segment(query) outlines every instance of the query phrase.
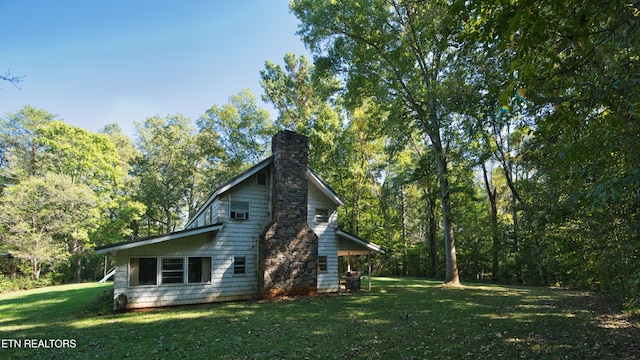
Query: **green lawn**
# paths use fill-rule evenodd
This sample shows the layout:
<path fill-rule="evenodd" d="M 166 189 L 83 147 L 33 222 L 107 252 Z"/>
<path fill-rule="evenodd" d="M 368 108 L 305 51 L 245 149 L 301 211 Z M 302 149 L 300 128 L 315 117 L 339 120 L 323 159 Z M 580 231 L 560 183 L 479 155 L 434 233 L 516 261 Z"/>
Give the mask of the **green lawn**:
<path fill-rule="evenodd" d="M 68 285 L 0 295 L 0 358 L 63 359 L 114 358 L 153 359 L 275 359 L 336 358 L 410 359 L 549 358 L 570 358 L 585 359 L 606 358 L 627 359 L 640 358 L 640 326 L 637 317 L 613 313 L 606 300 L 594 294 L 556 289 L 469 284 L 461 288 L 444 287 L 440 282 L 418 279 L 375 278 L 371 292 L 285 299 L 267 302 L 253 301 L 167 308 L 98 316 L 90 306 L 110 285 L 88 284 Z M 73 342 L 76 347 L 56 348 L 56 342 L 37 343 L 50 340 Z M 51 348 L 25 348 L 25 342 Z M 16 348 L 16 341 L 22 342 L 22 348 Z"/>

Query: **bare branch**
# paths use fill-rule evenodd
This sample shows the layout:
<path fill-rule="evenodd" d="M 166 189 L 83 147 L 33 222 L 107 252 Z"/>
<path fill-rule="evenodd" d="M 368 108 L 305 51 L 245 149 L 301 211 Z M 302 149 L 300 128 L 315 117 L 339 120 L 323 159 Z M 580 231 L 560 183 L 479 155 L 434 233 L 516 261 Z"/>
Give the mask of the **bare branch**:
<path fill-rule="evenodd" d="M 22 82 L 25 77 L 24 75 L 18 76 L 13 76 L 9 70 L 8 69 L 5 75 L 0 75 L 0 80 L 8 81 L 10 83 L 15 87 L 20 90 L 22 89 L 17 85 L 21 82 Z"/>

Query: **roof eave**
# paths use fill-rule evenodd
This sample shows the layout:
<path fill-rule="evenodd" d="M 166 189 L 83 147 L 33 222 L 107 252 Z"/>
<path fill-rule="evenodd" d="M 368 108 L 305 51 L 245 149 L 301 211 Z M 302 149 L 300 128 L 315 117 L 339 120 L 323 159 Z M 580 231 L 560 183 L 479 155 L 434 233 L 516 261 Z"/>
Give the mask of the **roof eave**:
<path fill-rule="evenodd" d="M 343 206 L 344 203 L 333 189 L 317 174 L 308 166 L 307 176 L 308 180 L 313 184 L 328 198 L 337 206 Z"/>
<path fill-rule="evenodd" d="M 201 234 L 218 231 L 223 227 L 223 223 L 218 223 L 212 225 L 176 232 L 138 240 L 124 242 L 98 247 L 95 248 L 97 254 L 103 254 L 112 253 L 117 251 L 155 244 Z"/>
<path fill-rule="evenodd" d="M 195 221 L 216 198 L 220 196 L 234 187 L 238 184 L 244 181 L 257 173 L 262 170 L 270 164 L 273 160 L 273 156 L 269 156 L 269 157 L 242 173 L 226 182 L 213 192 L 213 193 L 194 215 L 188 220 L 184 227 L 187 228 Z"/>
<path fill-rule="evenodd" d="M 341 229 L 337 229 L 335 234 L 356 243 L 370 251 L 376 252 L 382 254 L 386 253 L 381 247 L 376 244 L 366 241 L 360 238 Z M 349 250 L 344 250 L 347 251 Z"/>

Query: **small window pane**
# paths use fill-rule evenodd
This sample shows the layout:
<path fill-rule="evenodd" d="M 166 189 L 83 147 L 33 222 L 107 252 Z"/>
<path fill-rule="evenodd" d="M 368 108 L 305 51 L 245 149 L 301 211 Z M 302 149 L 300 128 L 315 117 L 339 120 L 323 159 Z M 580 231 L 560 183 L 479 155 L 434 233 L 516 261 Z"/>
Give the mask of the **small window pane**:
<path fill-rule="evenodd" d="M 321 271 L 327 271 L 328 266 L 327 265 L 327 256 L 319 256 L 318 259 L 318 270 Z"/>
<path fill-rule="evenodd" d="M 316 209 L 315 212 L 315 222 L 318 223 L 328 223 L 329 221 L 329 210 L 327 209 Z"/>
<path fill-rule="evenodd" d="M 267 180 L 266 179 L 266 174 L 264 173 L 258 173 L 257 176 L 257 184 L 260 185 L 266 185 Z"/>
<path fill-rule="evenodd" d="M 234 274 L 246 274 L 246 257 L 241 257 L 238 256 L 234 257 Z"/>
<path fill-rule="evenodd" d="M 184 262 L 182 258 L 167 258 L 162 260 L 162 284 L 177 283 L 183 283 L 183 277 L 184 268 L 183 264 Z"/>
<path fill-rule="evenodd" d="M 212 221 L 212 212 L 210 207 L 205 211 L 204 220 L 204 224 L 206 225 L 210 225 Z"/>
<path fill-rule="evenodd" d="M 188 283 L 205 283 L 211 281 L 211 257 L 190 257 L 188 261 Z"/>
<path fill-rule="evenodd" d="M 129 267 L 130 273 L 130 286 L 149 285 L 157 285 L 157 258 L 131 258 Z"/>

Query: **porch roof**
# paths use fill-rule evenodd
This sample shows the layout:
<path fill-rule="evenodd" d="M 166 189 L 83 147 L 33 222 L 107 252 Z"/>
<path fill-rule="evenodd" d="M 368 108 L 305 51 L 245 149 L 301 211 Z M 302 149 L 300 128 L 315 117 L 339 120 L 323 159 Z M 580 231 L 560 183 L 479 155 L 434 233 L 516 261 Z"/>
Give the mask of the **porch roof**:
<path fill-rule="evenodd" d="M 369 242 L 355 235 L 338 228 L 336 234 L 339 240 L 338 243 L 338 256 L 361 255 L 367 255 L 376 253 L 385 254 L 385 251 L 379 246 L 371 242 Z"/>
<path fill-rule="evenodd" d="M 223 228 L 223 222 L 191 229 L 184 230 L 162 235 L 148 237 L 126 241 L 113 244 L 96 247 L 95 249 L 97 254 L 105 254 L 116 251 L 127 249 L 169 241 L 196 235 L 212 232 L 216 232 Z"/>

